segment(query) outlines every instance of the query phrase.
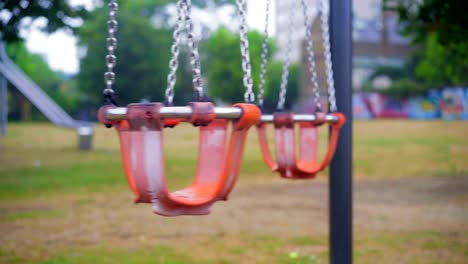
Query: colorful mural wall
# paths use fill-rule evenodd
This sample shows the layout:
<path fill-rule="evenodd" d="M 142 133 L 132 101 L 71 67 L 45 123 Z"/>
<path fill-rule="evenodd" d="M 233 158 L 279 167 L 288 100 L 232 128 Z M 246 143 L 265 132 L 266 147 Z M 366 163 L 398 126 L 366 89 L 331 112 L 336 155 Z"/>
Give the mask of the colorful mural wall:
<path fill-rule="evenodd" d="M 422 119 L 435 119 L 440 118 L 448 120 L 468 120 L 468 88 L 458 87 L 452 87 L 441 90 L 431 90 L 426 97 L 415 97 L 407 99 L 399 99 L 390 97 L 377 93 L 357 93 L 353 95 L 353 115 L 355 119 L 386 118 L 399 118 Z"/>

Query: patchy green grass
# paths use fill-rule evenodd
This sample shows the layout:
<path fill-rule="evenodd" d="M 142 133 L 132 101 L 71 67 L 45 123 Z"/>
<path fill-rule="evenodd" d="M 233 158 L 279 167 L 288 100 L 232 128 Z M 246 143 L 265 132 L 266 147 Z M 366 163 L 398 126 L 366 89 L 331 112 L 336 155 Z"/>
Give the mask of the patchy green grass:
<path fill-rule="evenodd" d="M 38 219 L 51 218 L 55 218 L 60 217 L 64 215 L 64 212 L 59 211 L 41 210 L 34 210 L 36 211 L 10 212 L 2 213 L 0 216 L 0 221 L 14 221 L 24 219 Z"/>
<path fill-rule="evenodd" d="M 0 200 L 25 198 L 72 191 L 96 191 L 108 188 L 124 188 L 125 183 L 121 165 L 118 140 L 115 131 L 98 127 L 94 142 L 95 150 L 90 153 L 75 151 L 76 135 L 74 131 L 59 129 L 47 124 L 15 124 L 10 126 L 8 135 L 4 138 L 0 138 Z M 374 121 L 370 122 L 354 122 L 354 174 L 360 178 L 396 178 L 417 176 L 468 175 L 468 122 L 451 122 L 437 121 L 425 122 L 403 121 Z M 187 125 L 166 132 L 166 153 L 168 182 L 172 188 L 188 183 L 192 177 L 196 162 L 196 131 Z M 242 170 L 243 179 L 267 178 L 271 177 L 263 163 L 254 131 L 252 131 L 248 139 Z M 323 153 L 327 144 L 321 143 Z M 320 137 L 325 138 L 325 128 Z"/>
<path fill-rule="evenodd" d="M 221 263 L 262 263 L 301 264 L 328 263 L 327 237 L 321 236 L 315 238 L 319 243 L 313 247 L 301 244 L 291 244 L 284 240 L 276 238 L 272 248 L 266 249 L 263 243 L 266 239 L 260 236 L 244 235 L 243 246 L 234 245 L 233 241 L 221 238 L 210 242 L 205 241 L 201 243 L 205 248 L 196 247 L 191 250 L 180 249 L 175 246 L 162 245 L 138 247 L 132 246 L 125 248 L 121 246 L 104 245 L 88 248 L 79 247 L 75 249 L 66 250 L 57 255 L 38 261 L 32 261 L 15 256 L 12 252 L 6 253 L 0 250 L 0 259 L 6 263 L 76 264 L 81 263 L 133 263 L 137 264 L 158 263 L 216 264 Z M 356 263 L 466 263 L 466 249 L 468 245 L 466 234 L 427 232 L 387 232 L 385 233 L 369 233 L 356 239 L 354 247 L 354 259 Z M 217 251 L 214 255 L 213 250 Z"/>
<path fill-rule="evenodd" d="M 19 263 L 25 263 L 26 261 L 25 259 L 18 256 L 16 255 L 14 251 L 6 251 L 2 249 L 0 249 L 0 262 L 3 263 L 8 263 L 12 264 Z"/>
<path fill-rule="evenodd" d="M 466 263 L 467 258 L 464 253 L 468 247 L 468 240 L 466 231 L 459 232 L 442 232 L 431 231 L 427 232 L 402 232 L 394 233 L 390 232 L 386 233 L 371 233 L 365 236 L 360 236 L 355 243 L 355 258 L 357 263 L 375 263 L 381 261 L 381 263 Z"/>
<path fill-rule="evenodd" d="M 289 240 L 289 242 L 295 245 L 300 246 L 305 246 L 309 245 L 313 246 L 316 245 L 320 245 L 322 241 L 316 237 L 306 236 L 297 236 L 299 237 L 294 237 Z"/>
<path fill-rule="evenodd" d="M 162 218 L 152 215 L 145 205 L 133 205 L 121 166 L 119 145 L 115 131 L 98 127 L 94 140 L 94 151 L 80 152 L 76 150 L 77 136 L 74 131 L 59 129 L 47 124 L 12 124 L 7 136 L 0 139 L 0 259 L 0 263 L 328 263 L 327 207 L 326 181 L 291 182 L 279 180 L 267 170 L 260 155 L 255 133 L 251 131 L 246 148 L 239 186 L 229 202 L 216 204 L 212 215 L 205 217 Z M 357 182 L 366 186 L 356 188 L 354 257 L 357 263 L 468 263 L 468 230 L 465 223 L 468 217 L 468 192 L 465 188 L 468 172 L 468 122 L 363 121 L 354 123 L 354 172 Z M 165 136 L 167 173 L 170 189 L 190 183 L 196 166 L 197 132 L 187 124 L 168 131 Z M 326 142 L 322 141 L 320 151 L 325 152 Z M 319 136 L 326 139 L 325 128 Z M 399 191 L 409 184 L 414 187 Z"/>
<path fill-rule="evenodd" d="M 56 257 L 38 263 L 41 264 L 71 264 L 94 263 L 139 263 L 143 264 L 158 263 L 176 264 L 193 263 L 197 263 L 192 261 L 190 257 L 174 250 L 173 248 L 166 246 L 161 246 L 142 250 L 122 250 L 116 251 L 108 248 L 104 248 L 92 250 L 86 250 L 75 252 L 70 252 L 65 255 Z"/>

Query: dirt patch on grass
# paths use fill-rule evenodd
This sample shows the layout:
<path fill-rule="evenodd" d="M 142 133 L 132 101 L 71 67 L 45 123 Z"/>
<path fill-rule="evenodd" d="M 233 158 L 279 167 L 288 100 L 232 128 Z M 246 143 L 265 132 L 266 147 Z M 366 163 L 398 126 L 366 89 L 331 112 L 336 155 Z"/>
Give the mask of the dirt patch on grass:
<path fill-rule="evenodd" d="M 203 250 L 206 259 L 216 259 L 224 247 L 228 247 L 233 258 L 243 259 L 257 249 L 262 248 L 260 259 L 268 259 L 268 245 L 273 248 L 304 247 L 325 252 L 328 227 L 328 196 L 327 183 L 322 181 L 292 182 L 281 180 L 271 180 L 267 182 L 243 183 L 234 191 L 229 202 L 217 202 L 210 216 L 166 218 L 153 215 L 148 205 L 133 205 L 129 189 L 85 196 L 71 195 L 40 201 L 18 202 L 0 204 L 1 215 L 48 210 L 55 214 L 38 214 L 34 217 L 0 217 L 0 244 L 3 251 L 12 252 L 27 259 L 42 259 L 75 249 L 106 245 L 110 248 L 141 248 L 159 245 L 168 245 L 192 252 L 196 249 Z M 355 184 L 354 208 L 355 237 L 400 232 L 436 232 L 462 234 L 468 234 L 468 177 L 448 177 L 368 181 L 359 180 Z M 308 242 L 307 237 L 320 237 L 319 242 Z M 245 243 L 253 248 L 241 248 Z M 250 241 L 251 237 L 256 237 L 256 241 Z"/>

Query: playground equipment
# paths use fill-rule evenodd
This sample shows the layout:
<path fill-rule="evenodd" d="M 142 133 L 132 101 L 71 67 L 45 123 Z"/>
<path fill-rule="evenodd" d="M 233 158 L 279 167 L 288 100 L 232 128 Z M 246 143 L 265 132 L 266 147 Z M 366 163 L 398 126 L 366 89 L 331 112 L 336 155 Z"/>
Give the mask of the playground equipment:
<path fill-rule="evenodd" d="M 240 103 L 230 107 L 216 107 L 211 103 L 205 101 L 197 43 L 194 37 L 193 24 L 191 17 L 191 1 L 178 0 L 177 5 L 178 20 L 173 36 L 172 53 L 165 103 L 146 103 L 130 104 L 125 108 L 115 107 L 114 93 L 112 88 L 115 78 L 113 71 L 116 60 L 115 55 L 117 22 L 116 18 L 118 6 L 116 0 L 109 3 L 109 28 L 107 64 L 108 70 L 105 74 L 106 87 L 103 92 L 108 104 L 99 109 L 99 120 L 106 125 L 115 127 L 119 133 L 123 162 L 128 183 L 135 194 L 135 203 L 151 203 L 154 213 L 167 216 L 208 214 L 212 203 L 221 200 L 226 200 L 236 181 L 241 163 L 244 145 L 248 129 L 259 122 L 261 113 L 258 107 L 253 104 L 252 82 L 250 76 L 250 64 L 248 55 L 243 57 L 245 74 L 245 103 Z M 173 192 L 168 191 L 165 180 L 163 138 L 163 127 L 174 126 L 180 121 L 187 121 L 199 127 L 200 137 L 197 172 L 193 184 L 186 188 Z M 193 78 L 195 101 L 188 106 L 173 107 L 174 85 L 176 81 L 177 61 L 179 51 L 180 31 L 184 21 L 187 26 Z M 241 31 L 244 53 L 248 54 L 247 32 L 245 27 Z M 228 122 L 233 123 L 228 146 L 226 150 Z M 244 7 L 240 5 L 243 23 L 245 23 Z"/>
<path fill-rule="evenodd" d="M 93 130 L 91 123 L 75 120 L 71 117 L 58 105 L 36 84 L 18 67 L 11 60 L 6 53 L 4 44 L 0 42 L 0 121 L 2 129 L 0 130 L 6 133 L 7 109 L 6 82 L 9 82 L 22 94 L 50 121 L 54 124 L 61 127 L 76 129 L 79 135 L 79 142 L 78 146 L 83 150 L 89 150 L 91 147 L 91 141 Z"/>
<path fill-rule="evenodd" d="M 324 41 L 326 48 L 327 73 L 329 97 L 331 114 L 325 114 L 318 110 L 315 114 L 300 115 L 283 112 L 262 116 L 259 108 L 253 104 L 254 98 L 245 12 L 245 0 L 236 0 L 239 9 L 242 64 L 244 74 L 245 102 L 231 107 L 217 107 L 205 101 L 197 44 L 193 35 L 193 23 L 191 19 L 191 0 L 177 0 L 178 22 L 175 29 L 165 103 L 130 104 L 126 107 L 118 107 L 115 99 L 113 87 L 115 76 L 113 69 L 116 64 L 115 52 L 117 41 L 115 35 L 117 28 L 116 18 L 118 6 L 116 0 L 109 0 L 109 13 L 106 63 L 108 70 L 105 74 L 106 87 L 103 92 L 106 103 L 98 112 L 99 120 L 109 127 L 114 126 L 119 134 L 124 168 L 128 182 L 135 195 L 135 202 L 152 203 L 155 214 L 170 216 L 207 214 L 212 204 L 217 201 L 226 199 L 233 187 L 238 175 L 247 131 L 252 125 L 259 125 L 260 142 L 266 139 L 266 134 L 261 131 L 264 124 L 274 122 L 276 129 L 276 143 L 280 150 L 275 164 L 272 160 L 265 143 L 262 147 L 267 163 L 285 177 L 308 178 L 313 177 L 330 162 L 330 263 L 352 263 L 352 157 L 350 120 L 345 124 L 344 116 L 351 118 L 352 109 L 351 96 L 351 2 L 347 0 L 321 0 L 321 16 Z M 200 143 L 196 178 L 191 186 L 171 193 L 167 190 L 164 171 L 163 143 L 163 128 L 177 126 L 180 121 L 189 122 L 200 129 Z M 177 58 L 179 51 L 179 34 L 184 20 L 187 26 L 194 87 L 194 102 L 186 106 L 172 106 Z M 316 140 L 310 138 L 316 135 L 316 127 L 325 123 L 331 123 L 331 139 L 328 153 L 320 164 L 316 162 Z M 310 144 L 311 150 L 301 146 L 301 160 L 296 161 L 294 148 L 285 149 L 293 144 L 294 122 L 300 123 L 302 144 Z M 284 67 L 281 94 L 278 105 L 278 110 L 283 110 L 287 83 L 289 61 L 287 57 Z M 263 97 L 266 69 L 266 48 L 264 48 L 259 97 L 260 106 Z M 232 123 L 229 146 L 225 148 L 228 121 Z M 330 38 L 332 46 L 328 41 L 329 13 L 331 22 Z M 312 65 L 313 53 L 309 52 L 309 61 Z M 343 114 L 336 113 L 338 104 Z M 305 10 L 305 23 L 309 24 Z M 336 141 L 341 128 L 340 141 Z M 265 33 L 264 47 L 268 38 Z M 335 85 L 337 89 L 336 98 L 334 89 Z M 314 83 L 316 90 L 319 86 Z"/>
<path fill-rule="evenodd" d="M 287 48 L 283 66 L 282 80 L 276 112 L 272 115 L 263 115 L 261 121 L 257 126 L 258 137 L 263 158 L 265 162 L 272 171 L 279 172 L 282 177 L 293 179 L 301 179 L 314 178 L 317 174 L 328 166 L 334 154 L 339 136 L 340 128 L 345 124 L 345 116 L 337 112 L 330 48 L 328 18 L 328 5 L 322 1 L 320 5 L 320 15 L 326 70 L 330 109 L 331 113 L 326 115 L 322 111 L 316 67 L 311 28 L 312 21 L 309 21 L 308 6 L 305 0 L 301 0 L 301 5 L 303 12 L 310 75 L 313 86 L 316 109 L 314 114 L 300 115 L 284 111 L 288 80 L 293 27 L 293 19 L 296 9 L 291 9 L 289 17 L 289 25 L 290 31 Z M 262 48 L 262 59 L 258 100 L 259 105 L 262 109 L 268 48 L 268 14 L 265 21 L 265 30 Z M 326 155 L 321 162 L 317 162 L 318 156 L 318 127 L 326 123 L 330 123 L 331 129 L 331 136 Z M 266 129 L 267 122 L 273 122 L 275 129 L 276 161 L 273 160 L 268 143 Z M 299 124 L 299 158 L 296 157 L 296 151 L 295 124 Z M 269 1 L 265 12 L 269 14 Z"/>

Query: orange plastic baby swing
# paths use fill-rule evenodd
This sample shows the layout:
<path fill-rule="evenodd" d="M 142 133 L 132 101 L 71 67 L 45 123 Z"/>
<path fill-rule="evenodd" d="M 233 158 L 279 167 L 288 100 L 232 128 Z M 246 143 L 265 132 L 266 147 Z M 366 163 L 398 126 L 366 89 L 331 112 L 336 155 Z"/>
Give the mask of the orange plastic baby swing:
<path fill-rule="evenodd" d="M 106 59 L 108 70 L 105 75 L 107 87 L 103 92 L 107 104 L 100 108 L 98 115 L 99 120 L 108 127 L 114 126 L 119 134 L 123 164 L 128 183 L 135 195 L 135 203 L 151 203 L 154 213 L 165 216 L 194 215 L 208 214 L 213 203 L 220 200 L 226 200 L 237 179 L 242 160 L 243 150 L 248 129 L 259 122 L 261 113 L 257 105 L 251 104 L 253 95 L 249 68 L 244 68 L 246 92 L 246 103 L 235 104 L 231 107 L 216 107 L 211 103 L 205 102 L 197 44 L 194 37 L 193 23 L 191 19 L 191 0 L 181 0 L 177 2 L 177 22 L 173 35 L 172 53 L 166 91 L 166 103 L 142 103 L 130 104 L 125 108 L 117 107 L 112 86 L 116 77 L 112 70 L 115 66 L 116 58 L 114 54 L 117 40 L 115 36 L 117 23 L 116 18 L 118 6 L 116 0 L 111 0 L 109 4 L 109 36 L 107 40 L 108 55 Z M 164 127 L 173 127 L 178 125 L 182 120 L 199 127 L 199 137 L 198 160 L 195 178 L 191 185 L 178 191 L 170 192 L 167 187 L 166 181 L 163 136 Z M 188 30 L 187 38 L 190 50 L 190 62 L 192 67 L 195 101 L 186 106 L 178 107 L 172 106 L 178 61 L 180 33 L 184 20 Z M 246 39 L 246 32 L 241 30 L 241 36 Z M 231 132 L 228 132 L 228 123 L 231 123 Z M 245 56 L 243 63 L 250 59 Z M 244 52 L 248 53 L 248 43 Z"/>
<path fill-rule="evenodd" d="M 279 172 L 283 178 L 300 179 L 314 178 L 317 174 L 328 166 L 335 152 L 339 136 L 340 128 L 345 124 L 345 117 L 340 113 L 331 114 L 336 117 L 336 122 L 330 124 L 331 128 L 331 133 L 326 154 L 320 162 L 318 160 L 318 126 L 324 124 L 325 115 L 321 114 L 316 114 L 317 119 L 313 122 L 296 122 L 293 120 L 294 114 L 289 112 L 274 113 L 273 121 L 275 132 L 276 162 L 272 157 L 267 138 L 266 128 L 267 124 L 263 123 L 257 125 L 258 137 L 263 158 L 268 167 L 275 172 Z M 295 123 L 299 123 L 299 157 L 296 156 L 296 146 Z"/>
<path fill-rule="evenodd" d="M 210 206 L 218 200 L 226 200 L 236 181 L 241 163 L 244 144 L 248 129 L 259 121 L 261 111 L 253 104 L 237 104 L 233 106 L 239 109 L 242 113 L 241 117 L 232 121 L 232 129 L 227 149 L 226 148 L 228 120 L 216 119 L 214 105 L 210 103 L 197 102 L 191 104 L 192 116 L 186 120 L 194 124 L 202 124 L 207 126 L 200 126 L 200 143 L 198 153 L 198 162 L 195 180 L 189 187 L 173 192 L 168 191 L 165 178 L 163 135 L 164 119 L 159 112 L 165 107 L 161 103 L 131 104 L 127 107 L 127 119 L 119 121 L 108 120 L 106 116 L 115 106 L 105 106 L 100 109 L 99 114 L 101 122 L 112 125 L 116 128 L 119 134 L 123 164 L 128 183 L 135 195 L 135 202 L 142 203 L 152 203 L 154 213 L 167 216 L 208 214 Z"/>
<path fill-rule="evenodd" d="M 312 21 L 309 22 L 307 1 L 301 0 L 307 44 L 307 58 L 310 65 L 309 70 L 315 98 L 316 110 L 313 115 L 296 115 L 292 112 L 284 112 L 288 81 L 292 35 L 288 35 L 288 45 L 286 49 L 279 98 L 277 107 L 278 111 L 271 116 L 267 115 L 262 116 L 262 122 L 257 125 L 257 129 L 260 147 L 264 161 L 271 170 L 279 173 L 283 178 L 300 179 L 313 178 L 328 166 L 335 152 L 341 127 L 345 124 L 345 115 L 336 112 L 336 104 L 334 96 L 334 87 L 328 31 L 328 20 L 326 12 L 322 9 L 320 14 L 327 82 L 328 86 L 331 112 L 328 116 L 321 111 L 319 88 L 315 62 L 311 27 Z M 263 107 L 263 99 L 268 48 L 268 16 L 265 25 L 265 31 L 262 48 L 262 59 L 259 92 L 259 105 Z M 330 123 L 331 131 L 327 152 L 320 162 L 318 158 L 318 127 L 326 123 Z M 268 143 L 266 130 L 268 122 L 272 122 L 275 130 L 276 161 L 273 158 Z M 297 123 L 299 127 L 299 155 L 297 158 L 295 127 Z M 294 10 L 292 8 L 288 26 L 293 27 Z M 269 4 L 265 13 L 269 13 Z"/>

